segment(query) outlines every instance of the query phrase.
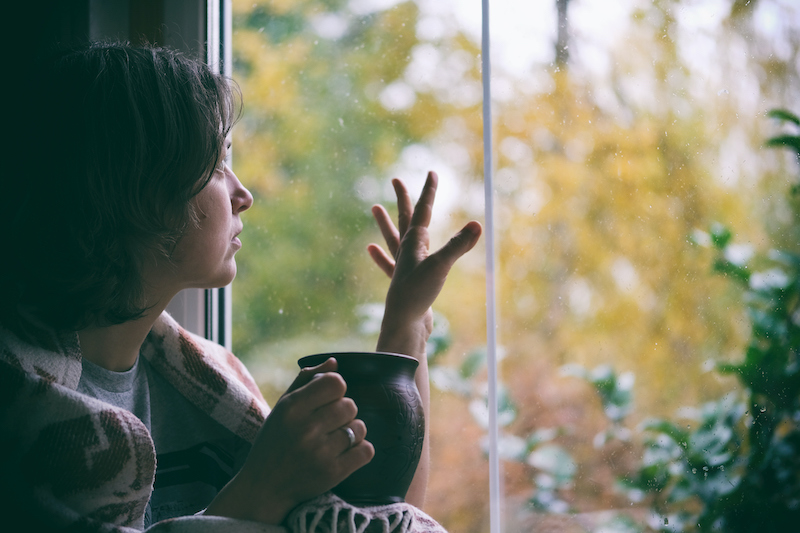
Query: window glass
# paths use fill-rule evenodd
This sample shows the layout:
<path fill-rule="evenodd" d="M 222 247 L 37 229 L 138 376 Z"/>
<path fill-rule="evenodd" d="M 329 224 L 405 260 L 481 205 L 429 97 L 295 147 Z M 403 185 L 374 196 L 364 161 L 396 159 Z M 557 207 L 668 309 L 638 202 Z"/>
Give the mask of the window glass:
<path fill-rule="evenodd" d="M 653 459 L 655 453 L 681 453 L 649 447 L 641 424 L 651 417 L 664 417 L 689 434 L 701 425 L 699 405 L 727 396 L 734 403 L 747 398 L 742 379 L 716 371 L 718 363 L 742 361 L 751 333 L 743 277 L 764 269 L 767 283 L 781 282 L 765 255 L 770 248 L 794 250 L 798 236 L 789 189 L 798 167 L 789 150 L 762 148 L 788 122 L 767 118 L 770 109 L 784 108 L 797 114 L 800 10 L 792 0 L 721 1 L 492 0 L 491 5 L 498 328 L 501 378 L 500 410 L 504 531 L 529 531 L 550 523 L 579 525 L 587 530 L 639 531 L 670 527 L 679 532 L 679 506 L 657 508 L 658 495 L 619 486 L 619 479 L 637 480 L 645 460 L 683 471 L 688 513 L 696 513 L 708 476 L 735 485 L 737 475 L 724 473 L 725 458 L 698 466 Z M 483 171 L 480 69 L 480 5 L 454 0 L 371 0 L 233 1 L 233 75 L 244 93 L 245 115 L 234 131 L 234 169 L 257 200 L 246 216 L 234 293 L 233 344 L 273 403 L 294 377 L 298 356 L 345 349 L 373 349 L 387 280 L 369 261 L 365 244 L 381 240 L 368 211 L 373 202 L 393 203 L 389 178 L 402 177 L 418 192 L 428 169 L 438 170 L 441 182 L 434 221 L 434 248 L 470 218 L 483 218 Z M 489 522 L 486 405 L 484 255 L 479 246 L 459 262 L 436 306 L 437 326 L 431 345 L 433 467 L 426 510 L 451 531 L 487 532 Z M 753 423 L 749 407 L 736 421 L 718 430 L 731 433 Z"/>
<path fill-rule="evenodd" d="M 241 86 L 245 105 L 243 118 L 234 130 L 233 169 L 255 196 L 255 205 L 244 217 L 243 248 L 237 255 L 239 270 L 233 289 L 233 348 L 252 370 L 272 403 L 296 376 L 298 357 L 312 353 L 353 349 L 374 350 L 388 278 L 370 262 L 365 246 L 382 240 L 369 210 L 374 203 L 382 203 L 396 214 L 390 178 L 404 178 L 416 199 L 428 170 L 436 170 L 441 177 L 432 227 L 432 247 L 438 247 L 469 219 L 482 219 L 483 206 L 481 177 L 479 45 L 437 3 L 310 1 L 233 2 L 233 76 Z M 434 389 L 434 469 L 429 492 L 430 511 L 457 530 L 482 519 L 489 470 L 478 444 L 484 430 L 474 423 L 461 397 Z M 437 329 L 430 353 L 458 365 L 465 354 L 485 345 L 483 255 L 478 248 L 460 262 L 437 306 Z M 462 450 L 468 453 L 470 468 L 461 468 Z M 464 489 L 453 493 L 454 483 Z"/>

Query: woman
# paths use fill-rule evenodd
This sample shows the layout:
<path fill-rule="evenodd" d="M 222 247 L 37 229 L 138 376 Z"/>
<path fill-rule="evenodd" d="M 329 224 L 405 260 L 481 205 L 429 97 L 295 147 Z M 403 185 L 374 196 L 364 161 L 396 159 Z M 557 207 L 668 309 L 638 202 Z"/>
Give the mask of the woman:
<path fill-rule="evenodd" d="M 3 248 L 10 252 L 0 275 L 0 415 L 2 495 L 6 520 L 20 520 L 26 529 L 71 527 L 79 530 L 184 527 L 192 531 L 272 531 L 295 507 L 324 493 L 371 459 L 374 451 L 333 360 L 301 373 L 270 412 L 242 363 L 219 346 L 186 332 L 163 311 L 180 289 L 221 287 L 234 279 L 242 216 L 254 199 L 225 164 L 227 136 L 238 115 L 237 95 L 227 81 L 203 65 L 170 50 L 98 43 L 83 49 L 55 53 L 39 64 L 21 92 L 31 114 L 21 127 L 20 148 L 6 180 L 2 209 Z M 416 378 L 427 410 L 428 386 L 425 345 L 432 326 L 430 307 L 454 262 L 477 243 L 481 228 L 473 221 L 433 255 L 428 252 L 428 229 L 437 180 L 431 172 L 415 208 L 402 182 L 394 180 L 400 215 L 397 229 L 381 205 L 372 209 L 389 251 L 370 244 L 369 253 L 391 280 L 378 350 L 409 354 L 421 362 Z M 409 504 L 423 505 L 428 459 L 425 452 L 408 496 Z M 169 525 L 162 520 L 189 516 Z"/>

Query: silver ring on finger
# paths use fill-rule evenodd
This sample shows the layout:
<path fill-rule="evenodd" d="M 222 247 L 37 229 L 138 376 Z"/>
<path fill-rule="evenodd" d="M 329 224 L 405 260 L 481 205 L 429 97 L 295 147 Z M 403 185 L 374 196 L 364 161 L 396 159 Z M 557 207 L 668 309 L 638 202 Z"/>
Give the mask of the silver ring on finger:
<path fill-rule="evenodd" d="M 354 446 L 356 441 L 356 437 L 354 432 L 353 429 L 348 426 L 347 426 L 342 427 L 342 428 L 346 434 L 349 440 L 349 444 L 348 449 L 353 447 Z"/>

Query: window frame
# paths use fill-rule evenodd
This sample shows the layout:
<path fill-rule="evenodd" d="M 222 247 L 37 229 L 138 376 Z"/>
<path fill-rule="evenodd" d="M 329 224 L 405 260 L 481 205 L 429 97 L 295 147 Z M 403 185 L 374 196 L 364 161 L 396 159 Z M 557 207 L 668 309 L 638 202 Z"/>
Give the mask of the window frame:
<path fill-rule="evenodd" d="M 196 5 L 197 9 L 178 8 L 182 3 L 178 0 L 167 0 L 165 4 L 163 26 L 169 28 L 174 26 L 194 28 L 201 24 L 205 38 L 202 41 L 206 61 L 214 71 L 230 77 L 232 72 L 231 31 L 231 0 L 199 0 Z M 180 324 L 188 330 L 219 344 L 232 351 L 232 294 L 231 285 L 216 289 L 187 289 L 178 294 L 166 308 Z M 166 31 L 165 42 L 171 46 L 185 49 L 186 43 L 174 42 L 177 38 L 170 39 L 170 33 Z M 228 150 L 227 163 L 231 164 L 232 150 Z"/>
<path fill-rule="evenodd" d="M 61 30 L 60 39 L 73 40 L 87 37 L 91 40 L 126 40 L 135 43 L 147 42 L 177 49 L 208 63 L 213 70 L 231 77 L 231 0 L 88 0 L 84 3 L 65 8 L 55 15 L 64 19 L 55 23 Z M 219 289 L 186 289 L 175 296 L 166 309 L 187 330 L 218 343 L 228 349 L 232 349 L 231 292 L 230 285 Z"/>

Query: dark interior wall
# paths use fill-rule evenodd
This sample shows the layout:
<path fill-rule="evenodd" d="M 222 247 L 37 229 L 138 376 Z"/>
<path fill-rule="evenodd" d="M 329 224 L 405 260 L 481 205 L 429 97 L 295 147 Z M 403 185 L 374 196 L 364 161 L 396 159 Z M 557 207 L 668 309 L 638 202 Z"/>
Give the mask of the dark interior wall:
<path fill-rule="evenodd" d="M 7 15 L 3 30 L 0 35 L 4 42 L 12 73 L 30 65 L 35 58 L 54 44 L 76 44 L 90 40 L 111 39 L 130 40 L 133 44 L 146 43 L 165 45 L 191 52 L 199 58 L 203 57 L 205 46 L 205 25 L 206 5 L 205 0 L 24 0 L 12 2 L 3 12 Z"/>
<path fill-rule="evenodd" d="M 37 67 L 37 59 L 55 44 L 76 44 L 90 40 L 113 39 L 162 44 L 182 50 L 202 60 L 206 60 L 206 0 L 13 0 L 3 7 L 4 16 L 0 38 L 5 52 L 2 81 L 5 105 L 1 107 L 5 124 L 10 127 L 15 142 L 36 144 L 36 138 L 21 138 L 19 126 L 29 120 L 29 105 L 35 105 L 20 97 L 27 93 L 26 80 L 30 79 Z M 206 327 L 205 291 L 194 290 L 181 292 L 170 305 L 170 311 L 184 326 L 201 335 Z M 8 171 L 0 173 L 0 194 L 7 194 L 12 181 L 20 178 L 17 172 Z"/>
<path fill-rule="evenodd" d="M 30 66 L 33 60 L 55 43 L 74 43 L 87 38 L 89 33 L 89 10 L 90 0 L 42 0 L 40 1 L 14 2 L 8 11 L 4 10 L 8 16 L 2 36 L 7 41 L 4 47 L 14 67 L 13 71 L 19 72 Z"/>
<path fill-rule="evenodd" d="M 129 38 L 133 44 L 164 44 L 164 0 L 139 0 L 131 3 L 129 10 Z"/>

